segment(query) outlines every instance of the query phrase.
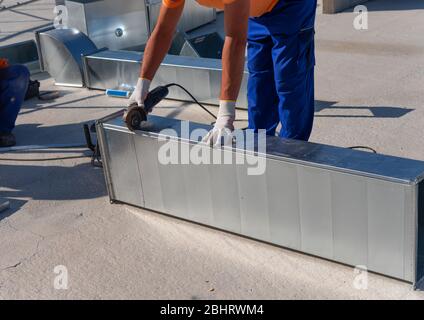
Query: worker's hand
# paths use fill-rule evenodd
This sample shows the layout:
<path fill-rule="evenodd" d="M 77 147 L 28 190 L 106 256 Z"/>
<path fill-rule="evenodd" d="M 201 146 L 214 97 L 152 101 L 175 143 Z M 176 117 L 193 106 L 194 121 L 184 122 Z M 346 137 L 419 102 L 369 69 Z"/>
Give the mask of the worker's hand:
<path fill-rule="evenodd" d="M 235 101 L 220 101 L 220 105 L 217 120 L 213 128 L 201 141 L 214 147 L 218 147 L 223 145 L 228 146 L 232 146 L 234 126 L 233 124 L 235 120 Z"/>
<path fill-rule="evenodd" d="M 129 99 L 128 106 L 131 106 L 132 104 L 136 104 L 140 107 L 144 105 L 144 102 L 149 92 L 151 81 L 147 79 L 139 78 L 136 86 L 132 94 Z"/>

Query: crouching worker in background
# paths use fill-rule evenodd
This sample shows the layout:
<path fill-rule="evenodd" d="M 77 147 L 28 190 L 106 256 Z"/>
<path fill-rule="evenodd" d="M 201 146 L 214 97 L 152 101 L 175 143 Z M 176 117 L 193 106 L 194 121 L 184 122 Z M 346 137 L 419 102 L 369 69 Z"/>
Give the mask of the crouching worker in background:
<path fill-rule="evenodd" d="M 30 76 L 29 71 L 24 65 L 15 65 L 9 66 L 8 61 L 5 59 L 0 58 L 0 148 L 13 146 L 17 143 L 15 137 L 12 133 L 13 128 L 14 130 L 16 120 L 26 94 Z"/>

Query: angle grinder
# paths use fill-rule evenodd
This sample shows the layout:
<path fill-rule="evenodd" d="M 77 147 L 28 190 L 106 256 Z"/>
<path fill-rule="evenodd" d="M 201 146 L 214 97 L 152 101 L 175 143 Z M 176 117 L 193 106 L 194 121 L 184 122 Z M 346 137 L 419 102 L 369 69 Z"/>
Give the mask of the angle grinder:
<path fill-rule="evenodd" d="M 127 110 L 124 114 L 123 118 L 129 130 L 134 131 L 140 129 L 141 124 L 147 120 L 147 116 L 153 109 L 158 103 L 168 96 L 170 87 L 177 87 L 184 91 L 192 100 L 195 103 L 207 113 L 216 120 L 218 118 L 211 112 L 201 103 L 185 88 L 179 84 L 175 83 L 171 83 L 166 85 L 157 87 L 148 93 L 143 106 L 139 106 L 135 104 L 130 105 Z"/>
<path fill-rule="evenodd" d="M 129 106 L 127 110 L 124 114 L 123 118 L 127 126 L 130 131 L 134 131 L 140 129 L 142 123 L 147 120 L 147 116 L 153 109 L 153 108 L 165 98 L 166 98 L 169 93 L 168 86 L 159 86 L 148 93 L 143 106 L 139 106 L 135 103 Z"/>

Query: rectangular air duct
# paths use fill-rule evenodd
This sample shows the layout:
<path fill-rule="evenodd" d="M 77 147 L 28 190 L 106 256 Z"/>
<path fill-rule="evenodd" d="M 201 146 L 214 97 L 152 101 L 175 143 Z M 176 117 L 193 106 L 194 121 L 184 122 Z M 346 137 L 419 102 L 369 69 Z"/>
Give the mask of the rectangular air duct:
<path fill-rule="evenodd" d="M 67 10 L 67 27 L 76 29 L 87 35 L 95 44 L 98 48 L 107 47 L 114 50 L 143 46 L 147 41 L 149 34 L 148 8 L 144 0 L 127 0 L 123 1 L 109 0 L 66 0 L 65 3 Z"/>
<path fill-rule="evenodd" d="M 198 4 L 197 1 L 186 1 L 183 13 L 178 26 L 177 29 L 182 32 L 187 32 L 209 23 L 213 22 L 216 18 L 216 10 L 212 8 L 203 6 Z M 162 4 L 162 0 L 146 0 L 149 10 L 150 30 L 152 31 L 156 25 L 159 14 L 160 8 Z"/>
<path fill-rule="evenodd" d="M 424 276 L 424 162 L 299 141 L 270 137 L 266 138 L 266 153 L 247 147 L 237 147 L 211 151 L 215 155 L 239 159 L 245 155 L 265 161 L 266 169 L 262 175 L 249 175 L 247 170 L 253 161 L 242 164 L 187 164 L 161 164 L 157 155 L 167 142 L 175 147 L 189 151 L 199 147 L 196 138 L 187 139 L 183 137 L 184 123 L 178 120 L 151 116 L 141 130 L 135 133 L 129 131 L 123 122 L 121 112 L 97 121 L 97 130 L 109 195 L 112 201 L 125 203 L 217 228 L 353 266 L 366 266 L 368 270 L 407 281 L 418 287 Z M 196 129 L 210 130 L 210 126 L 191 123 L 186 131 L 192 135 Z"/>
<path fill-rule="evenodd" d="M 151 32 L 156 24 L 162 2 L 161 0 L 127 0 L 123 1 L 109 0 L 66 0 L 65 3 L 67 10 L 67 27 L 76 29 L 84 33 L 95 43 L 98 48 L 106 47 L 112 50 L 126 49 L 139 51 L 143 49 Z M 195 1 L 187 1 L 184 10 L 178 29 L 184 32 L 197 28 L 205 24 L 212 22 L 216 19 L 216 13 L 214 9 L 198 5 Z"/>
<path fill-rule="evenodd" d="M 153 87 L 170 83 L 177 83 L 183 86 L 193 93 L 198 100 L 203 103 L 219 105 L 219 101 L 222 71 L 222 62 L 218 59 L 203 58 L 167 55 L 160 67 L 154 79 L 152 86 Z M 88 88 L 104 90 L 109 89 L 126 89 L 135 85 L 139 76 L 139 65 L 143 57 L 142 53 L 130 51 L 120 51 L 102 50 L 83 57 L 83 63 L 85 83 Z M 238 107 L 243 108 L 247 108 L 247 87 L 248 73 L 246 69 L 238 100 Z M 184 91 L 177 88 L 170 88 L 169 98 L 179 100 L 188 100 L 189 98 Z"/>

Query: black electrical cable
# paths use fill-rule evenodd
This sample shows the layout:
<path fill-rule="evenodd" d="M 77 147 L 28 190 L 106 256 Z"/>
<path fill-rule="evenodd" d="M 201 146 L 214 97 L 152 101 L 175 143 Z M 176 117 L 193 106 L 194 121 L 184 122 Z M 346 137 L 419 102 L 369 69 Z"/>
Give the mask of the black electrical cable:
<path fill-rule="evenodd" d="M 217 116 L 212 113 L 189 92 L 188 89 L 187 89 L 180 85 L 176 83 L 172 83 L 165 86 L 165 87 L 169 88 L 170 87 L 175 86 L 183 90 L 186 94 L 190 96 L 190 97 L 193 101 L 216 120 L 217 120 Z M 246 122 L 249 120 L 245 119 L 236 119 L 235 122 Z M 214 125 L 215 123 L 216 122 L 212 122 L 211 125 Z"/>
<path fill-rule="evenodd" d="M 217 118 L 217 116 L 216 116 L 211 112 L 201 103 L 185 88 L 182 86 L 176 83 L 171 83 L 165 86 L 168 88 L 174 86 L 179 88 L 183 90 L 186 94 L 190 96 L 190 98 L 206 112 L 216 120 Z"/>

